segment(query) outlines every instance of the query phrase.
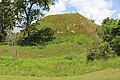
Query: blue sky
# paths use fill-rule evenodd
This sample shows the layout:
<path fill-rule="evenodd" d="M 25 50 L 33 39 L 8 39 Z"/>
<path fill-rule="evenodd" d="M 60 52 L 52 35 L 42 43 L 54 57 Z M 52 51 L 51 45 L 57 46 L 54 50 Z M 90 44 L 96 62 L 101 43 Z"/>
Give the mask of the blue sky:
<path fill-rule="evenodd" d="M 117 18 L 118 16 L 119 13 L 120 15 L 120 0 L 112 0 L 113 4 L 113 9 L 116 9 L 116 13 L 115 14 L 114 13 L 112 17 L 115 18 Z M 120 17 L 119 17 L 119 18 L 120 18 Z"/>

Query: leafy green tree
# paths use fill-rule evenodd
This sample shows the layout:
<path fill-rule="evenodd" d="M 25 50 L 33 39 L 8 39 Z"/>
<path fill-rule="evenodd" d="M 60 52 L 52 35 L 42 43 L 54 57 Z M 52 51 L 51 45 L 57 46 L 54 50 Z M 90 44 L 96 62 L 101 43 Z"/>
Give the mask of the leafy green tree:
<path fill-rule="evenodd" d="M 112 19 L 108 18 L 106 18 L 103 22 L 101 28 L 101 33 L 100 37 L 101 37 L 103 41 L 111 42 L 113 37 L 114 37 L 112 32 L 114 27 L 116 27 L 117 23 L 117 20 Z"/>
<path fill-rule="evenodd" d="M 0 2 L 0 41 L 1 41 L 5 38 L 7 34 L 7 30 L 13 29 L 13 27 L 15 24 L 15 20 L 13 7 L 11 1 L 12 0 L 2 0 L 2 2 Z"/>
<path fill-rule="evenodd" d="M 118 19 L 117 24 L 112 30 L 112 35 L 115 37 L 113 37 L 111 45 L 114 51 L 120 56 L 120 19 L 119 21 Z"/>
<path fill-rule="evenodd" d="M 113 19 L 107 18 L 103 21 L 101 28 L 101 29 L 100 33 L 101 32 L 100 36 L 102 40 L 102 44 L 101 42 L 102 45 L 105 44 L 103 45 L 105 46 L 101 46 L 105 48 L 101 48 L 102 53 L 104 54 L 104 53 L 108 55 L 112 52 L 113 54 L 113 50 L 118 54 L 116 55 L 120 55 L 120 20 L 115 19 L 117 20 Z"/>
<path fill-rule="evenodd" d="M 16 9 L 17 13 L 20 18 L 19 17 L 19 21 L 22 25 L 23 30 L 24 29 L 26 35 L 27 33 L 28 41 L 30 40 L 31 32 L 31 25 L 33 21 L 37 20 L 39 15 L 42 15 L 42 13 L 44 10 L 48 10 L 47 11 L 51 8 L 49 6 L 53 4 L 54 0 L 14 0 L 14 5 Z M 37 6 L 39 8 L 35 9 L 37 8 L 33 8 L 33 6 Z"/>
<path fill-rule="evenodd" d="M 120 55 L 120 36 L 115 36 L 117 37 L 113 38 L 112 43 L 111 45 L 113 49 L 117 54 L 119 57 Z"/>

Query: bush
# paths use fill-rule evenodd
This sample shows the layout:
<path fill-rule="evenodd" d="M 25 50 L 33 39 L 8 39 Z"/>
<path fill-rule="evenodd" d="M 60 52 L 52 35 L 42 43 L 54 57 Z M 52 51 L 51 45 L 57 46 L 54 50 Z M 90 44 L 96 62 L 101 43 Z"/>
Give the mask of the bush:
<path fill-rule="evenodd" d="M 119 57 L 120 55 L 120 36 L 117 36 L 117 37 L 113 39 L 111 44 L 113 49 L 117 54 Z"/>
<path fill-rule="evenodd" d="M 111 45 L 107 42 L 102 42 L 100 45 L 99 49 L 100 51 L 100 57 L 106 59 L 115 57 L 115 53 L 110 46 Z"/>
<path fill-rule="evenodd" d="M 98 46 L 95 44 L 94 44 L 88 48 L 87 61 L 92 61 L 96 59 L 104 59 L 113 58 L 117 55 L 116 54 L 113 49 L 112 51 L 112 48 L 111 48 L 109 43 L 107 42 L 103 42 L 99 44 L 101 45 L 99 46 Z"/>
<path fill-rule="evenodd" d="M 99 52 L 98 48 L 94 42 L 92 45 L 92 47 L 91 45 L 88 49 L 87 57 L 87 61 L 93 61 L 93 60 L 98 58 Z"/>

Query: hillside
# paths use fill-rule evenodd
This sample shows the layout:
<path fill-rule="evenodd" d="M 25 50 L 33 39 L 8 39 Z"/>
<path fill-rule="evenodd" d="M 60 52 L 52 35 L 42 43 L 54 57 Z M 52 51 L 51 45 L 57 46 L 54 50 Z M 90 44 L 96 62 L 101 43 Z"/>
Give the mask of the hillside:
<path fill-rule="evenodd" d="M 72 32 L 70 33 L 81 34 L 86 34 L 90 36 L 94 36 L 95 37 L 97 33 L 96 32 L 96 27 L 95 29 L 96 25 L 94 23 L 81 15 L 77 13 L 73 14 L 66 14 L 52 15 L 46 17 L 37 22 L 38 23 L 37 28 L 39 29 L 43 27 L 47 27 L 51 28 L 57 32 L 55 33 L 61 34 L 59 33 L 63 34 L 68 33 Z"/>
<path fill-rule="evenodd" d="M 38 41 L 42 39 L 42 38 L 38 37 L 40 36 L 47 37 L 43 35 L 49 35 L 46 30 L 45 34 L 43 31 L 40 30 L 46 27 L 49 28 L 50 28 L 56 33 L 52 36 L 56 37 L 51 41 L 47 43 L 49 44 L 43 46 L 39 45 L 34 47 L 37 47 L 38 48 L 24 47 L 24 49 L 21 48 L 19 51 L 19 55 L 22 57 L 46 57 L 62 55 L 69 55 L 85 53 L 85 54 L 87 53 L 87 49 L 91 46 L 93 42 L 97 42 L 97 36 L 96 25 L 91 21 L 79 14 L 61 14 L 57 15 L 52 15 L 45 17 L 42 19 L 38 21 L 34 24 L 32 25 L 38 29 L 39 34 L 37 33 L 32 35 L 32 38 L 33 42 L 31 43 L 36 43 L 33 41 Z M 43 43 L 42 40 L 41 43 Z"/>

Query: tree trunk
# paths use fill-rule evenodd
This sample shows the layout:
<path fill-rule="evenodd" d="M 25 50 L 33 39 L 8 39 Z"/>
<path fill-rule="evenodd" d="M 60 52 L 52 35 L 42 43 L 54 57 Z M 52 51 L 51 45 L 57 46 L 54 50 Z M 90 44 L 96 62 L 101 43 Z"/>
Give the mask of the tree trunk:
<path fill-rule="evenodd" d="M 29 42 L 30 40 L 30 35 L 31 37 L 30 30 L 30 21 L 29 14 L 27 14 L 27 24 L 26 29 L 27 27 L 27 32 L 28 36 L 27 34 L 28 40 Z"/>
<path fill-rule="evenodd" d="M 30 35 L 31 37 L 30 31 L 30 27 L 28 25 L 28 41 L 30 41 Z"/>
<path fill-rule="evenodd" d="M 32 8 L 32 6 L 36 3 L 31 3 L 30 6 L 29 11 L 28 9 L 28 13 L 25 7 L 25 10 L 24 8 L 27 18 L 27 27 L 26 25 L 28 37 L 28 41 L 30 41 L 31 32 L 30 31 L 30 26 L 31 28 L 30 24 L 31 26 L 30 19 L 30 12 Z"/>

